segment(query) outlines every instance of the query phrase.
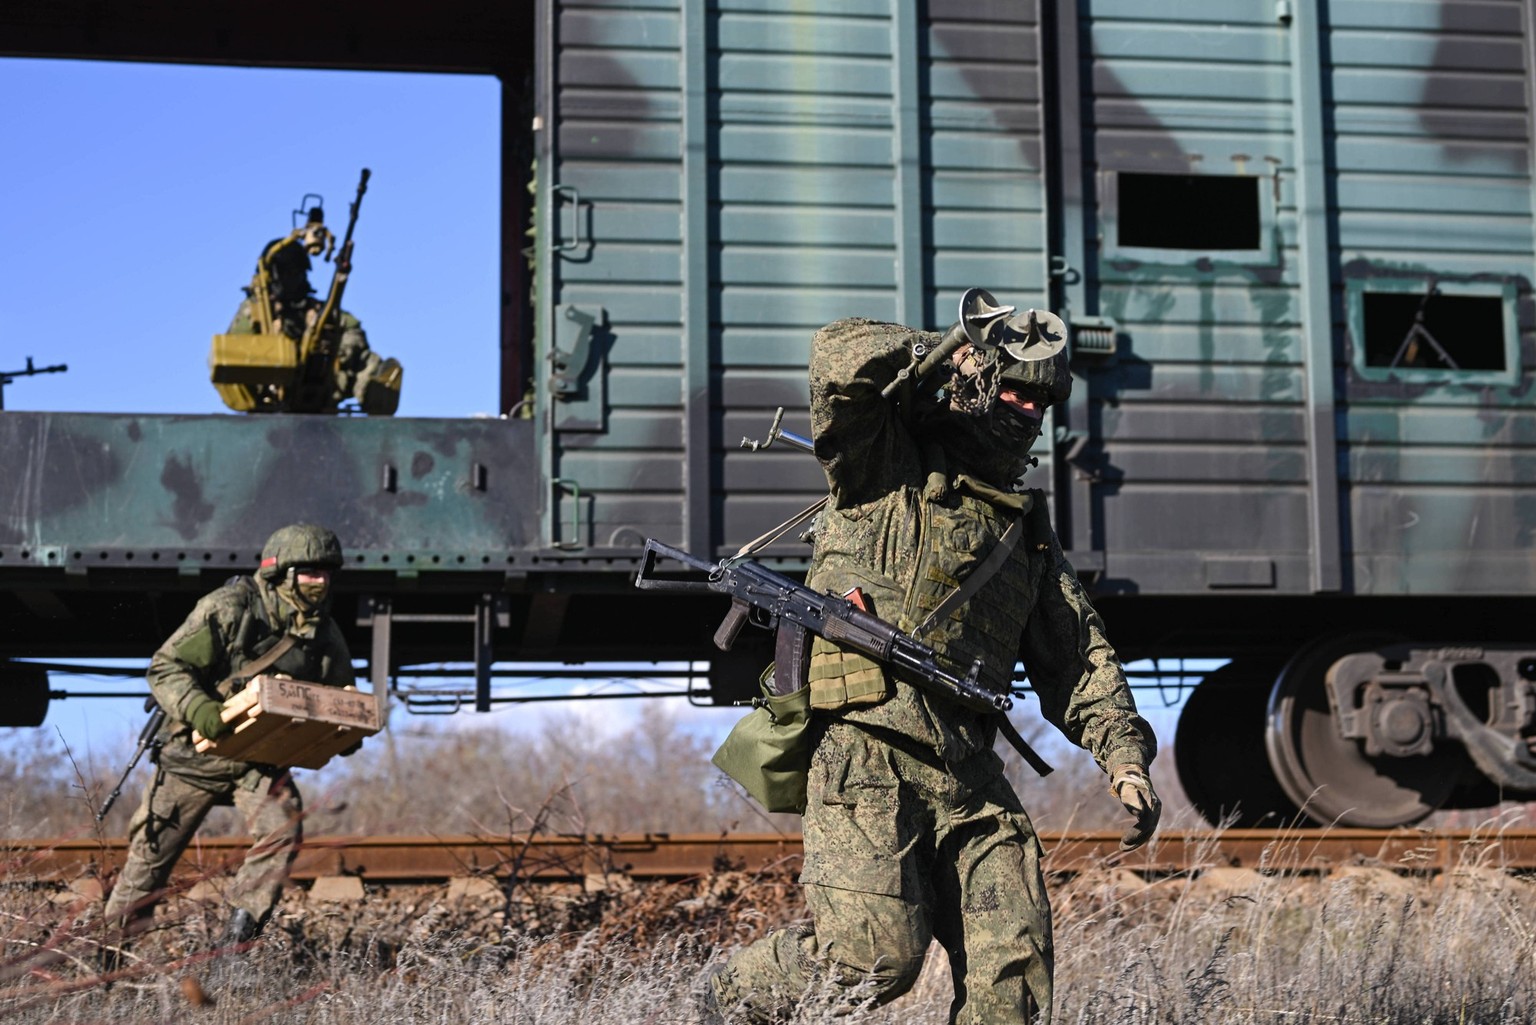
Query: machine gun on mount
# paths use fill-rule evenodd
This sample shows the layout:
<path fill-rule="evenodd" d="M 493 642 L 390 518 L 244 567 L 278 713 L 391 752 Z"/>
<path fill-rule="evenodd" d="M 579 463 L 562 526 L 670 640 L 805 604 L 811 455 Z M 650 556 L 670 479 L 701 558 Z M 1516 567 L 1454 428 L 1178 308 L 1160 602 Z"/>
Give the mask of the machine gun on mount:
<path fill-rule="evenodd" d="M 342 297 L 352 269 L 354 231 L 371 172 L 364 167 L 349 212 L 349 220 L 339 250 L 333 233 L 324 225 L 323 198 L 307 194 L 294 214 L 296 224 L 287 236 L 270 242 L 261 253 L 240 314 L 229 333 L 215 335 L 209 361 L 212 380 L 226 406 L 240 412 L 337 412 L 339 402 L 355 396 L 363 413 L 392 415 L 398 406 L 402 369 L 396 359 L 381 360 L 369 351 L 357 322 L 342 310 Z M 309 256 L 322 256 L 328 262 L 335 256 L 335 271 L 323 304 L 313 295 L 308 280 Z M 357 337 L 349 344 L 342 337 L 353 330 Z"/>
<path fill-rule="evenodd" d="M 326 330 L 333 317 L 339 317 L 341 309 L 341 298 L 352 268 L 353 236 L 361 205 L 371 173 L 369 169 L 363 167 L 355 197 L 349 208 L 349 218 L 343 241 L 335 257 L 335 269 L 326 300 L 318 316 L 309 323 L 299 343 L 300 362 L 317 374 L 323 375 L 336 355 L 331 342 L 337 332 Z"/>
<path fill-rule="evenodd" d="M 67 363 L 44 367 L 36 367 L 31 356 L 26 359 L 26 365 L 24 369 L 11 371 L 0 371 L 0 410 L 4 410 L 4 387 L 15 382 L 18 378 L 42 375 L 42 374 L 66 372 L 68 368 Z"/>

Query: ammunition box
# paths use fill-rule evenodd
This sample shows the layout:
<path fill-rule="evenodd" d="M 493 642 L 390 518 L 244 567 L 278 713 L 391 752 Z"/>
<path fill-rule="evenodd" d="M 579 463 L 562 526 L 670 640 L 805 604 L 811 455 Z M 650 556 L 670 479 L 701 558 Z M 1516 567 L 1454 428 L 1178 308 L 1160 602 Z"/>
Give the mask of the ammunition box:
<path fill-rule="evenodd" d="M 193 733 L 196 750 L 234 759 L 283 767 L 320 768 L 334 755 L 382 729 L 379 706 L 374 696 L 356 690 L 260 674 L 223 704 L 222 719 L 235 725 L 233 733 L 213 741 Z"/>

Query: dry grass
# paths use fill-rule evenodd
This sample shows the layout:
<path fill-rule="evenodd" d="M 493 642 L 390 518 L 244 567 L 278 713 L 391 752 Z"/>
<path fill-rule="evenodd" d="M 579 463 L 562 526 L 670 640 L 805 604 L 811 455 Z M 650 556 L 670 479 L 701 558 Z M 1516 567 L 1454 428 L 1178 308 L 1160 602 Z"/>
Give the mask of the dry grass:
<path fill-rule="evenodd" d="M 208 954 L 226 909 L 177 895 L 110 978 L 98 970 L 100 901 L 26 881 L 22 867 L 0 865 L 0 1021 L 23 1023 L 171 1022 L 234 1023 L 621 1025 L 694 1022 L 690 991 L 709 962 L 803 912 L 791 865 L 758 876 L 727 872 L 685 884 L 511 889 L 453 900 L 447 888 L 369 892 L 361 903 L 325 904 L 291 887 L 262 940 L 248 951 L 219 960 Z M 1487 1025 L 1536 1021 L 1536 884 L 1499 871 L 1496 846 L 1438 879 L 1367 870 L 1319 877 L 1288 871 L 1283 843 L 1265 873 L 1213 869 L 1208 852 L 1194 852 L 1189 873 L 1148 880 L 1110 866 L 1052 883 L 1058 954 L 1056 1020 L 1077 1025 L 1246 1025 Z M 703 745 L 661 715 L 633 746 L 582 740 L 579 729 L 509 744 L 505 735 L 404 734 L 302 783 L 309 797 L 308 833 L 404 831 L 466 832 L 768 828 L 731 790 L 718 786 Z M 41 744 L 12 757 L 10 790 L 0 810 L 8 835 L 91 835 L 90 813 L 112 771 L 80 765 L 55 745 Z M 900 1025 L 947 1022 L 950 990 L 945 956 L 936 947 L 914 991 L 886 1009 L 838 1007 L 828 994 L 811 994 L 795 1022 Z M 1061 770 L 1047 785 L 1021 777 L 1020 792 L 1043 828 L 1107 824 L 1102 782 L 1083 766 L 1057 757 Z M 142 774 L 131 783 L 106 832 L 137 803 Z"/>
<path fill-rule="evenodd" d="M 192 1021 L 214 1023 L 517 1023 L 521 1025 L 620 1025 L 692 1022 L 690 989 L 711 959 L 802 913 L 789 868 L 761 875 L 723 874 L 685 884 L 512 892 L 451 901 L 443 888 L 370 894 L 359 904 L 326 904 L 291 889 L 260 944 L 220 963 L 206 954 L 224 912 L 180 897 L 161 911 L 158 928 L 139 940 L 111 986 L 94 968 L 95 902 L 66 903 L 52 889 L 12 884 L 0 896 L 0 1017 L 9 1022 Z M 1059 1023 L 1264 1023 L 1268 1025 L 1502 1025 L 1536 1020 L 1536 885 L 1501 871 L 1495 863 L 1472 862 L 1434 880 L 1365 869 L 1320 877 L 1288 873 L 1283 862 L 1264 872 L 1212 870 L 1147 880 L 1110 866 L 1055 883 Z M 950 989 L 943 953 L 936 948 L 914 992 L 885 1009 L 858 1008 L 838 1021 L 890 1024 L 946 1022 Z M 795 1020 L 807 1024 L 833 1021 L 833 1001 L 814 995 Z"/>

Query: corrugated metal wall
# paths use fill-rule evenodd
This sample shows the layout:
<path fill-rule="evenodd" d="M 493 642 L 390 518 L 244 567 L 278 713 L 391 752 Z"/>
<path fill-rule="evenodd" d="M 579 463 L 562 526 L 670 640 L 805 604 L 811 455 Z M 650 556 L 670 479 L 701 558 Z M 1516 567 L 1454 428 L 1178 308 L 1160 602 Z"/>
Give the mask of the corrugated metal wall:
<path fill-rule="evenodd" d="M 557 129 L 541 180 L 544 242 L 556 246 L 540 269 L 542 350 L 573 345 L 570 325 L 601 311 L 607 323 L 583 353 L 582 386 L 538 399 L 548 441 L 545 534 L 577 557 L 622 556 L 648 534 L 716 552 L 729 551 L 818 497 L 823 483 L 813 461 L 793 449 L 743 453 L 738 439 L 762 436 L 777 405 L 789 408 L 788 428 L 805 430 L 804 363 L 812 331 L 838 316 L 865 315 L 944 328 L 964 287 L 978 284 L 1019 305 L 1047 304 L 1049 205 L 1063 213 L 1060 272 L 1075 315 L 1108 315 L 1120 330 L 1114 359 L 1078 358 L 1094 399 L 1069 418 L 1091 440 L 1068 469 L 1063 526 L 1102 590 L 1147 593 L 1515 590 L 1532 589 L 1536 418 L 1530 413 L 1532 221 L 1529 37 L 1519 0 L 1462 3 L 1299 0 L 1290 5 L 1084 0 L 1061 11 L 1081 58 L 1053 71 L 1054 101 L 1042 87 L 1042 29 L 1035 4 L 851 0 L 830 14 L 793 0 L 547 1 L 552 12 L 547 109 Z M 1500 295 L 1524 335 L 1505 380 L 1433 380 L 1360 364 L 1360 297 L 1376 287 L 1401 290 L 1434 277 L 1445 291 Z M 1210 249 L 1133 239 L 1130 186 L 1169 179 L 1195 183 L 1170 224 L 1252 219 L 1253 242 Z M 1045 173 L 1050 102 L 1065 138 L 1081 128 L 1083 205 L 1065 204 Z M 1241 211 L 1216 195 L 1221 182 L 1252 183 Z M 771 552 L 798 559 L 804 548 L 788 541 Z M 1056 469 L 1047 463 L 1029 481 L 1047 485 Z"/>
<path fill-rule="evenodd" d="M 1331 89 L 1335 105 L 1339 258 L 1344 275 L 1345 364 L 1341 434 L 1356 593 L 1528 593 L 1536 584 L 1536 403 L 1531 386 L 1536 353 L 1530 308 L 1533 265 L 1529 5 L 1514 0 L 1471 3 L 1407 2 L 1385 5 L 1354 0 L 1330 4 Z M 1412 369 L 1373 373 L 1363 366 L 1361 293 L 1402 290 L 1421 295 L 1431 283 L 1506 307 L 1522 338 L 1506 382 L 1493 383 L 1474 374 Z M 1452 352 L 1465 338 L 1444 337 Z"/>
<path fill-rule="evenodd" d="M 701 548 L 732 550 L 820 497 L 825 482 L 811 457 L 790 448 L 745 453 L 740 438 L 762 438 L 778 405 L 788 408 L 787 428 L 807 430 L 805 368 L 811 334 L 827 321 L 857 315 L 946 328 L 965 288 L 979 284 L 1020 305 L 1044 304 L 1044 232 L 1038 37 L 1032 5 L 854 0 L 829 13 L 787 0 L 683 0 L 677 5 L 558 4 L 554 38 L 553 110 L 559 126 L 546 209 L 558 211 L 550 243 L 568 244 L 579 219 L 586 236 L 548 267 L 552 303 L 545 336 L 557 338 L 564 306 L 606 310 L 608 330 L 584 393 L 556 400 L 545 393 L 541 413 L 557 426 L 547 470 L 561 481 L 550 534 L 588 554 L 625 547 L 648 533 Z M 605 377 L 608 412 L 595 418 L 590 391 L 597 377 Z M 803 560 L 807 549 L 791 540 L 770 551 Z"/>
<path fill-rule="evenodd" d="M 708 84 L 719 122 L 712 143 L 719 160 L 719 214 L 711 242 L 718 247 L 716 330 L 719 338 L 720 459 L 723 465 L 721 534 L 709 540 L 735 547 L 792 515 L 824 492 L 824 480 L 812 457 L 790 448 L 752 454 L 736 447 L 743 436 L 761 437 L 778 405 L 788 408 L 791 428 L 806 434 L 806 362 L 811 334 L 821 325 L 846 315 L 897 318 L 901 232 L 896 95 L 902 77 L 890 0 L 862 0 L 838 5 L 836 14 L 813 13 L 803 4 L 757 0 L 728 0 L 719 4 L 715 78 Z M 792 544 L 774 550 L 805 555 L 805 547 Z"/>
<path fill-rule="evenodd" d="M 555 401 L 547 385 L 549 345 L 572 339 L 554 331 L 562 311 L 540 306 L 540 358 L 535 370 L 544 424 L 556 426 L 553 452 L 546 452 L 546 472 L 558 479 L 556 515 L 544 525 L 550 540 L 561 545 L 608 545 L 616 529 L 676 534 L 683 491 L 679 339 L 683 320 L 682 143 L 681 15 L 676 3 L 598 2 L 555 5 L 551 102 L 555 117 L 554 160 L 541 165 L 540 280 L 556 302 L 587 312 L 606 311 L 608 331 L 597 331 L 581 368 L 581 392 Z M 551 496 L 528 496 L 546 505 Z"/>
<path fill-rule="evenodd" d="M 1233 5 L 1217 1 L 1148 5 L 1127 0 L 1095 0 L 1083 7 L 1086 161 L 1096 187 L 1090 194 L 1090 296 L 1097 292 L 1098 312 L 1114 317 L 1122 332 L 1117 364 L 1095 375 L 1094 432 L 1103 439 L 1104 456 L 1094 464 L 1097 538 L 1106 552 L 1106 576 L 1133 587 L 1203 591 L 1211 580 L 1304 588 L 1309 543 L 1298 270 L 1295 245 L 1289 59 L 1286 36 L 1265 5 Z M 1248 259 L 1218 252 L 1122 252 L 1115 232 L 1113 196 L 1121 172 L 1178 175 L 1256 176 L 1268 217 L 1262 227 L 1273 252 Z M 1213 214 L 1194 202 L 1181 215 L 1195 220 Z"/>
<path fill-rule="evenodd" d="M 1111 578 L 1143 593 L 1223 589 L 1377 593 L 1529 590 L 1536 582 L 1532 552 L 1536 502 L 1517 493 L 1533 485 L 1529 285 L 1532 261 L 1528 39 L 1519 3 L 1297 3 L 1294 24 L 1268 6 L 1188 1 L 1151 7 L 1122 0 L 1089 0 L 1081 6 L 1088 158 L 1097 185 L 1096 254 L 1089 291 L 1123 331 L 1119 364 L 1096 375 L 1096 427 L 1104 442 L 1093 512 Z M 1493 387 L 1477 375 L 1359 372 L 1359 291 L 1364 288 L 1410 289 L 1432 277 L 1448 292 L 1510 293 L 1509 318 L 1527 333 L 1507 382 Z M 1117 180 L 1121 172 L 1259 177 L 1265 249 L 1251 253 L 1166 251 L 1117 245 Z M 1298 209 L 1318 215 L 1317 245 L 1309 250 Z M 1188 204 L 1189 218 L 1230 215 L 1215 202 Z"/>

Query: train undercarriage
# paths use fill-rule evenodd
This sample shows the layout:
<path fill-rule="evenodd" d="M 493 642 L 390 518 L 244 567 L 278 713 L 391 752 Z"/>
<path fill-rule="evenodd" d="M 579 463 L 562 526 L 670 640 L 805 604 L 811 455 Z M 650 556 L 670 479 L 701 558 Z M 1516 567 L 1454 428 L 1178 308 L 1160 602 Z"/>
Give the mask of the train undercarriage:
<path fill-rule="evenodd" d="M 1515 644 L 1419 643 L 1385 633 L 1350 633 L 1310 640 L 1285 659 L 1262 655 L 1236 658 L 1207 677 L 1190 696 L 1180 717 L 1173 749 L 1179 778 L 1192 802 L 1210 822 L 1252 827 L 1301 822 L 1370 828 L 1409 825 L 1439 810 L 1483 808 L 1508 800 L 1536 799 L 1536 646 Z"/>

